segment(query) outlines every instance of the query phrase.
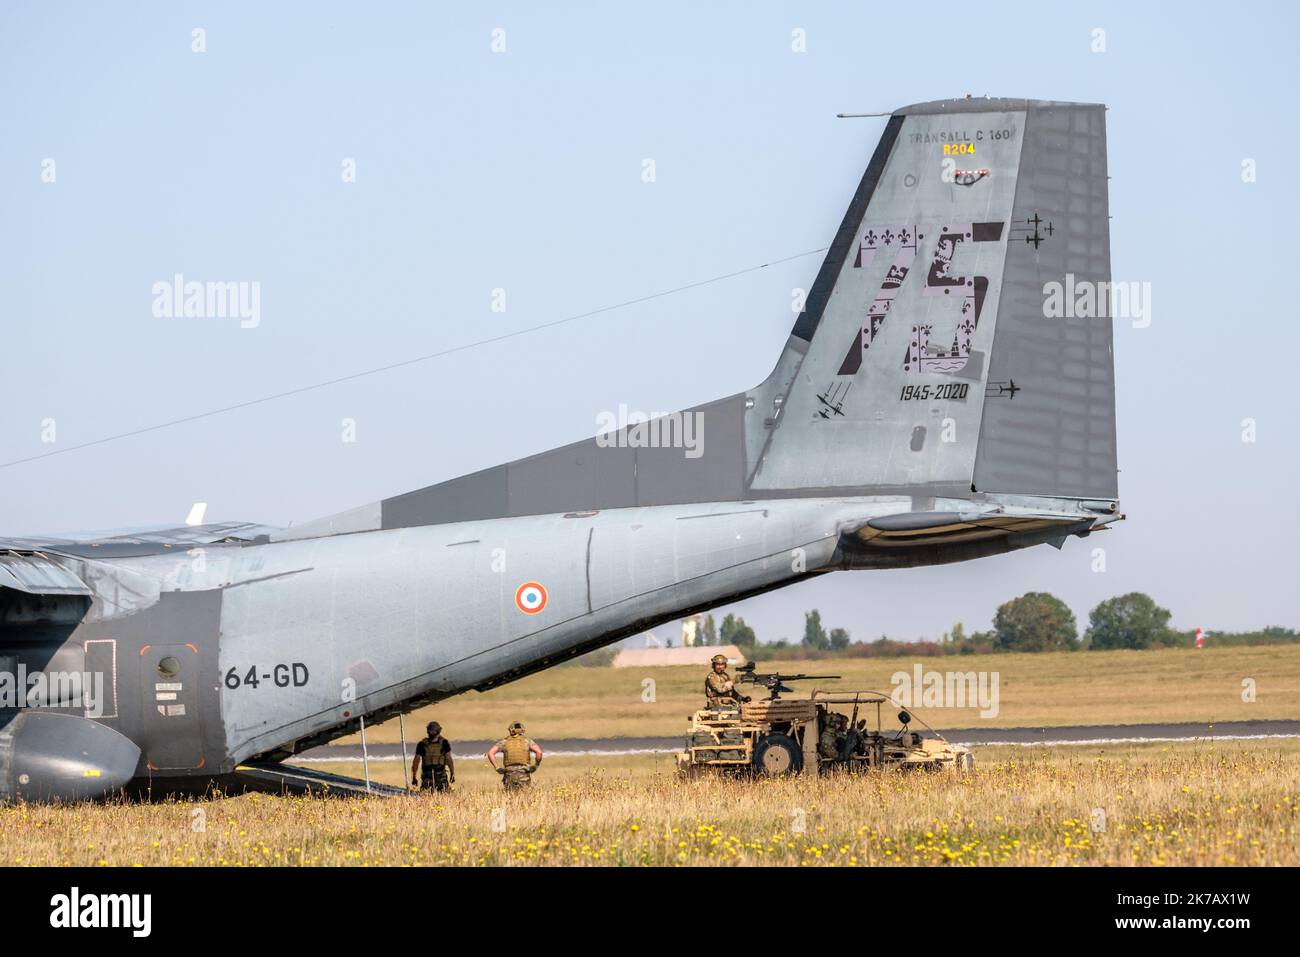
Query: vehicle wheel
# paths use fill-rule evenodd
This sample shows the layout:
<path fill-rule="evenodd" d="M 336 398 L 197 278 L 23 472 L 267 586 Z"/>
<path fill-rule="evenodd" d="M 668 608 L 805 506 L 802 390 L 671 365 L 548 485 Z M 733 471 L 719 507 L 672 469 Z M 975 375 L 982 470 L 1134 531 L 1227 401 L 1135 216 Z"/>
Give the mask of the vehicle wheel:
<path fill-rule="evenodd" d="M 780 777 L 799 773 L 802 768 L 802 753 L 797 743 L 791 738 L 782 734 L 769 734 L 762 738 L 755 747 L 753 759 L 754 770 L 759 775 L 767 777 Z"/>

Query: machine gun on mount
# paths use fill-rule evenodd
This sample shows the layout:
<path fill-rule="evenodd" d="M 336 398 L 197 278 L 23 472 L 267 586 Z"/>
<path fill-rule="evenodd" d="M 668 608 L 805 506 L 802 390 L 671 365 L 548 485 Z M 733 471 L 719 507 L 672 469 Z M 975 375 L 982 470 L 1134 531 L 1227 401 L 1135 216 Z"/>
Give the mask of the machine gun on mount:
<path fill-rule="evenodd" d="M 951 744 L 921 720 L 927 733 L 910 729 L 915 716 L 908 710 L 899 711 L 900 730 L 886 732 L 881 726 L 882 711 L 893 699 L 881 692 L 850 690 L 814 690 L 810 697 L 779 697 L 791 691 L 786 682 L 839 677 L 828 675 L 758 673 L 752 664 L 738 669 L 738 682 L 766 686 L 770 695 L 751 703 L 747 697 L 727 706 L 711 705 L 692 714 L 683 750 L 676 755 L 679 772 L 690 777 L 709 772 L 775 777 L 807 771 L 817 774 L 838 770 L 851 772 L 881 769 L 972 770 L 975 758 L 966 745 Z M 858 719 L 860 705 L 875 706 L 875 726 Z M 833 749 L 825 732 L 834 731 Z"/>
<path fill-rule="evenodd" d="M 754 702 L 743 696 L 715 700 L 691 716 L 683 750 L 676 755 L 679 772 L 690 777 L 711 772 L 774 777 L 806 771 L 817 774 L 838 770 L 852 772 L 879 769 L 972 770 L 975 760 L 968 747 L 950 744 L 926 724 L 928 734 L 911 730 L 912 713 L 899 711 L 901 730 L 887 733 L 881 727 L 881 710 L 893 700 L 881 692 L 849 690 L 840 691 L 814 690 L 809 698 L 796 697 L 787 683 L 818 679 L 835 680 L 842 676 L 758 672 L 752 662 L 737 669 L 736 685 L 753 684 L 766 688 L 769 695 Z M 875 728 L 858 719 L 860 705 L 875 706 Z M 833 750 L 826 731 L 834 731 Z"/>
<path fill-rule="evenodd" d="M 792 693 L 793 689 L 786 686 L 785 682 L 802 680 L 839 679 L 840 675 L 783 674 L 779 673 L 759 673 L 755 671 L 755 663 L 751 661 L 747 664 L 738 668 L 737 673 L 738 677 L 737 684 L 746 683 L 761 685 L 767 689 L 769 693 L 768 701 L 777 701 L 782 693 Z"/>

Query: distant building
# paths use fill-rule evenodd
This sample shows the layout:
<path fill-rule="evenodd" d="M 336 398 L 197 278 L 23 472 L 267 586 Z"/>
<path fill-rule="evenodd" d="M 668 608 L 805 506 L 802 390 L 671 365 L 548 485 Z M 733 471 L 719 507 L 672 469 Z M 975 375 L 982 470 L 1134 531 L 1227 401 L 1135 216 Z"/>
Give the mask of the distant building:
<path fill-rule="evenodd" d="M 727 656 L 729 667 L 746 664 L 747 659 L 736 645 L 709 646 L 695 645 L 686 647 L 623 649 L 614 657 L 612 667 L 664 667 L 685 665 L 707 667 L 712 657 L 718 654 Z"/>
<path fill-rule="evenodd" d="M 700 614 L 682 620 L 681 624 L 682 628 L 682 645 L 689 647 L 695 646 L 701 618 Z"/>

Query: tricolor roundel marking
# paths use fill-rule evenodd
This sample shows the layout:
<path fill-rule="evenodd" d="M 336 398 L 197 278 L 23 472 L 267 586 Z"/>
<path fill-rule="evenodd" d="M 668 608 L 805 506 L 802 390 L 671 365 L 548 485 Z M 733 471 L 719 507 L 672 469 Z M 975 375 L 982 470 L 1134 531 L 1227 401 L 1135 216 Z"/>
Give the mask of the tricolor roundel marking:
<path fill-rule="evenodd" d="M 515 603 L 518 609 L 526 614 L 533 615 L 540 613 L 546 606 L 548 599 L 548 593 L 546 589 L 541 583 L 534 581 L 529 581 L 520 585 L 515 594 Z"/>

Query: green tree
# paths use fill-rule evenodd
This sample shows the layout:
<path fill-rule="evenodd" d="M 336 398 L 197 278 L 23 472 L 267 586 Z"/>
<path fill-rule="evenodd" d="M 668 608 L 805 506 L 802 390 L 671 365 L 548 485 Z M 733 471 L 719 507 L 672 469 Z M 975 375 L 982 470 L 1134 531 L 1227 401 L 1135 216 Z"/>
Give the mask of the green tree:
<path fill-rule="evenodd" d="M 1085 634 L 1085 641 L 1090 649 L 1147 648 L 1178 643 L 1178 636 L 1167 627 L 1172 612 L 1158 606 L 1152 598 L 1144 593 L 1133 592 L 1100 602 L 1090 613 L 1089 626 Z"/>
<path fill-rule="evenodd" d="M 712 615 L 707 613 L 703 616 L 703 620 L 700 629 L 700 643 L 706 646 L 716 646 L 718 643 L 715 621 Z"/>
<path fill-rule="evenodd" d="M 820 614 L 816 608 L 805 614 L 805 629 L 802 642 L 805 647 L 817 650 L 827 650 L 830 646 L 829 638 L 825 629 L 822 624 Z"/>
<path fill-rule="evenodd" d="M 976 631 L 968 637 L 964 637 L 964 641 L 958 649 L 959 654 L 977 654 L 989 653 L 997 649 L 996 633 L 992 631 Z"/>
<path fill-rule="evenodd" d="M 1056 650 L 1072 650 L 1079 646 L 1076 620 L 1073 613 L 1065 603 L 1048 593 L 1031 592 L 1005 603 L 999 607 L 994 619 L 995 646 L 1000 650 L 1033 652 Z"/>
<path fill-rule="evenodd" d="M 829 646 L 831 650 L 837 651 L 841 651 L 847 648 L 851 641 L 849 633 L 845 629 L 836 627 L 829 632 Z"/>
<path fill-rule="evenodd" d="M 729 614 L 724 617 L 719 630 L 720 644 L 733 644 L 742 650 L 755 647 L 757 641 L 756 636 L 752 628 L 745 623 L 744 618 Z"/>
<path fill-rule="evenodd" d="M 960 651 L 966 640 L 966 636 L 963 623 L 957 621 L 950 632 L 943 632 L 940 639 L 940 645 L 945 653 L 951 653 L 954 651 Z"/>

